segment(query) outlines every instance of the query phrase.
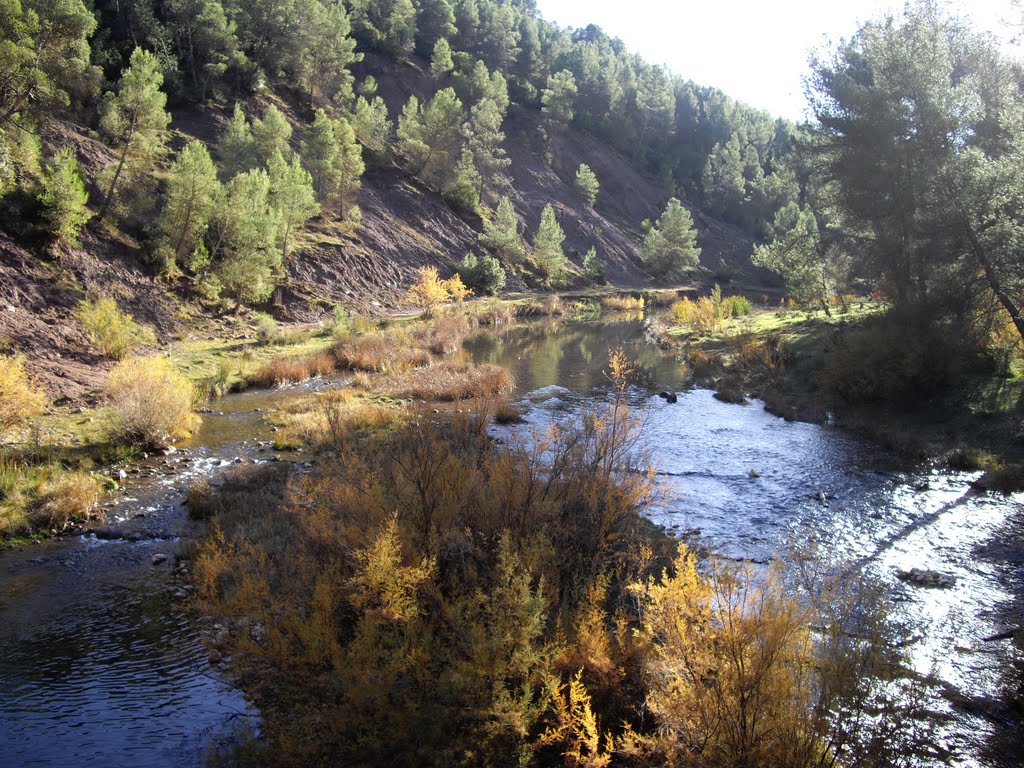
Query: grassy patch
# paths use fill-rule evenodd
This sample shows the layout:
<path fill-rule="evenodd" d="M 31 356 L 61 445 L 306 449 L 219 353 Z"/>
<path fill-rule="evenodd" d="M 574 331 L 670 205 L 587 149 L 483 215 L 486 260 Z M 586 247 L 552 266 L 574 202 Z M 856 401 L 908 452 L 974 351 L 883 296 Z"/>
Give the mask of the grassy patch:
<path fill-rule="evenodd" d="M 26 536 L 41 532 L 59 532 L 70 524 L 85 520 L 96 507 L 102 486 L 95 477 L 83 471 L 69 470 L 58 464 L 33 465 L 8 457 L 0 457 L 0 541 L 9 540 L 13 537 Z"/>
<path fill-rule="evenodd" d="M 514 379 L 507 369 L 493 364 L 472 365 L 444 362 L 435 365 L 380 377 L 372 381 L 373 390 L 392 397 L 436 402 L 489 398 L 510 394 L 514 386 Z"/>

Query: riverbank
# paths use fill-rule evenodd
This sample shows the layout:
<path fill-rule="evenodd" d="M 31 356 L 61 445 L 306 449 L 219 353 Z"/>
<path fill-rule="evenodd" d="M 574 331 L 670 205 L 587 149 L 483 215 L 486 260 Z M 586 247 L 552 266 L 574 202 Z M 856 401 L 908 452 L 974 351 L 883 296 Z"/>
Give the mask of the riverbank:
<path fill-rule="evenodd" d="M 981 489 L 1011 492 L 1022 488 L 1024 453 L 1024 364 L 1018 350 L 1005 372 L 995 374 L 960 363 L 942 381 L 925 380 L 917 390 L 912 373 L 901 372 L 900 367 L 920 363 L 879 359 L 877 371 L 843 368 L 850 344 L 868 325 L 883 322 L 885 307 L 871 301 L 853 300 L 846 311 L 836 307 L 829 311 L 761 306 L 746 316 L 723 320 L 716 329 L 704 332 L 674 321 L 670 313 L 658 313 L 648 325 L 648 336 L 688 361 L 697 382 L 715 389 L 723 400 L 739 403 L 749 396 L 762 400 L 769 411 L 788 419 L 833 424 L 869 437 L 884 447 L 920 459 L 941 461 L 955 470 L 986 470 L 987 476 L 979 481 Z M 908 384 L 892 383 L 889 398 L 869 398 L 864 403 L 842 395 L 852 387 L 870 391 L 874 382 L 855 383 L 856 376 L 891 377 L 907 376 Z"/>

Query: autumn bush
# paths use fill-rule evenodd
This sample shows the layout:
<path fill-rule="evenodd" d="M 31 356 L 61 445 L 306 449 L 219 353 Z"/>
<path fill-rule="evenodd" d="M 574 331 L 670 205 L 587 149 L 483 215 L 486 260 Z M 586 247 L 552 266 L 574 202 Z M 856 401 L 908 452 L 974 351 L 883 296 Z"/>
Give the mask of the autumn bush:
<path fill-rule="evenodd" d="M 899 743 L 895 730 L 878 739 L 866 713 L 884 723 L 892 706 L 872 695 L 860 674 L 881 671 L 885 644 L 850 640 L 880 629 L 847 622 L 845 616 L 871 616 L 862 606 L 840 615 L 834 595 L 799 599 L 779 573 L 704 560 L 645 521 L 640 514 L 656 491 L 638 447 L 638 422 L 625 403 L 629 364 L 616 352 L 613 398 L 584 417 L 499 443 L 488 436 L 488 419 L 462 413 L 436 414 L 423 410 L 382 430 L 365 430 L 340 418 L 321 461 L 310 473 L 292 473 L 282 464 L 242 469 L 218 488 L 200 489 L 210 533 L 193 560 L 200 605 L 231 625 L 235 670 L 261 707 L 263 742 L 256 763 L 277 765 L 570 766 L 711 766 L 807 768 L 860 759 L 872 744 Z M 855 721 L 859 740 L 844 739 L 837 725 Z M 350 395 L 329 396 L 341 410 L 351 405 Z M 833 613 L 811 613 L 819 598 Z"/>
<path fill-rule="evenodd" d="M 34 417 L 42 413 L 48 402 L 43 392 L 36 387 L 29 378 L 24 366 L 24 359 L 21 355 L 6 356 L 0 355 L 0 440 L 10 431 L 26 424 Z"/>
<path fill-rule="evenodd" d="M 108 376 L 105 388 L 111 404 L 110 435 L 113 440 L 132 442 L 156 448 L 167 446 L 175 440 L 187 436 L 198 427 L 200 420 L 194 410 L 197 400 L 197 393 L 189 380 L 175 370 L 168 359 L 161 357 L 128 358 L 117 365 Z"/>
<path fill-rule="evenodd" d="M 477 365 L 443 362 L 427 367 L 423 367 L 389 375 L 372 383 L 374 390 L 392 397 L 441 402 L 478 398 L 490 398 L 508 394 L 514 389 L 514 380 L 510 372 L 501 366 L 490 364 Z"/>
<path fill-rule="evenodd" d="M 436 318 L 430 325 L 414 334 L 414 340 L 418 346 L 440 356 L 452 355 L 460 349 L 465 338 L 472 329 L 472 324 L 469 318 L 460 314 Z"/>
<path fill-rule="evenodd" d="M 121 311 L 113 298 L 105 297 L 94 301 L 84 300 L 77 307 L 76 314 L 89 340 L 104 356 L 119 360 L 123 359 L 140 346 L 153 343 L 157 340 L 152 329 L 139 325 L 130 315 Z"/>

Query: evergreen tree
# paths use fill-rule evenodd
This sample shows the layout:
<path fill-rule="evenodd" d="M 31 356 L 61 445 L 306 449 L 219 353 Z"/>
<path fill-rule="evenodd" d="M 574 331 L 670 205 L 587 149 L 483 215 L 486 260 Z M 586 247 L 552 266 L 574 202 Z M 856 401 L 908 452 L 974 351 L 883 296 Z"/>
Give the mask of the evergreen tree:
<path fill-rule="evenodd" d="M 557 220 L 553 207 L 549 203 L 543 210 L 538 228 L 533 241 L 533 248 L 534 256 L 545 275 L 553 285 L 560 285 L 565 277 L 567 266 L 567 259 L 564 253 L 562 245 L 565 235 Z"/>
<path fill-rule="evenodd" d="M 815 217 L 811 211 L 801 209 L 793 203 L 777 212 L 774 222 L 775 237 L 769 245 L 759 245 L 754 248 L 752 263 L 770 270 L 784 279 L 789 293 L 795 300 L 806 303 L 818 300 L 827 310 L 827 299 L 833 292 L 827 283 L 824 259 L 825 255 Z"/>
<path fill-rule="evenodd" d="M 698 264 L 701 249 L 696 245 L 696 233 L 690 213 L 676 198 L 671 198 L 668 203 L 665 210 L 654 226 L 649 229 L 643 243 L 643 260 L 648 269 L 656 276 L 663 276 L 673 270 L 691 269 Z"/>
<path fill-rule="evenodd" d="M 507 263 L 514 263 L 522 259 L 525 252 L 522 236 L 520 235 L 518 221 L 514 207 L 508 197 L 504 195 L 499 202 L 493 221 L 483 218 L 483 230 L 479 237 L 481 243 L 495 252 Z"/>
<path fill-rule="evenodd" d="M 490 69 L 499 71 L 506 75 L 519 53 L 519 32 L 517 20 L 518 12 L 512 3 L 485 2 L 480 7 L 480 16 L 479 37 L 477 48 Z"/>
<path fill-rule="evenodd" d="M 219 0 L 168 0 L 165 7 L 175 35 L 178 57 L 191 84 L 189 91 L 202 102 L 211 94 L 216 97 L 221 95 L 230 70 L 242 70 L 248 61 L 241 49 L 236 24 L 231 20 Z"/>
<path fill-rule="evenodd" d="M 351 65 L 362 60 L 362 54 L 355 52 L 356 40 L 350 36 L 351 28 L 350 19 L 342 2 L 330 2 L 324 5 L 317 0 L 309 0 L 306 6 L 309 10 L 305 25 L 301 55 L 295 66 L 297 78 L 307 91 L 313 104 L 326 103 L 348 105 L 354 96 L 353 87 L 354 78 L 350 70 Z"/>
<path fill-rule="evenodd" d="M 404 59 L 413 53 L 416 31 L 416 8 L 411 0 L 352 0 L 351 6 L 352 20 L 356 35 L 364 40 L 370 45 L 386 52 L 397 59 Z"/>
<path fill-rule="evenodd" d="M 185 264 L 202 241 L 220 198 L 221 186 L 217 178 L 216 168 L 205 145 L 194 139 L 181 150 L 171 168 L 164 210 L 161 217 L 160 230 L 166 238 L 175 264 Z"/>
<path fill-rule="evenodd" d="M 342 218 L 348 213 L 361 186 L 361 179 L 364 169 L 362 150 L 357 142 L 352 126 L 343 117 L 333 121 L 322 110 L 318 110 L 313 124 L 307 131 L 302 146 L 302 161 L 310 173 L 319 200 L 326 208 L 337 209 Z"/>
<path fill-rule="evenodd" d="M 512 164 L 501 147 L 506 135 L 501 131 L 502 115 L 496 103 L 490 99 L 484 99 L 471 109 L 469 121 L 464 128 L 468 148 L 472 153 L 474 161 L 480 180 L 478 196 L 482 198 L 485 188 L 492 191 L 508 186 L 509 182 L 504 171 Z"/>
<path fill-rule="evenodd" d="M 596 202 L 599 190 L 599 183 L 596 175 L 587 164 L 581 164 L 577 172 L 575 179 L 575 187 L 577 191 L 586 201 L 589 206 L 593 207 Z"/>
<path fill-rule="evenodd" d="M 415 96 L 410 97 L 399 120 L 398 129 L 399 149 L 410 161 L 413 172 L 427 183 L 443 192 L 448 190 L 454 180 L 454 174 L 462 148 L 462 104 L 451 87 L 437 92 L 427 106 L 421 108 Z"/>
<path fill-rule="evenodd" d="M 292 154 L 289 142 L 293 130 L 285 115 L 275 105 L 271 104 L 265 110 L 262 118 L 254 121 L 252 127 L 252 132 L 257 158 L 262 163 L 266 165 L 275 153 L 281 153 L 283 157 L 288 158 Z"/>
<path fill-rule="evenodd" d="M 465 285 L 472 289 L 475 295 L 497 295 L 505 285 L 507 275 L 496 258 L 486 254 L 478 257 L 470 251 L 458 266 L 458 273 Z"/>
<path fill-rule="evenodd" d="M 270 178 L 265 170 L 256 169 L 235 176 L 228 185 L 225 205 L 219 208 L 211 257 L 215 260 L 215 273 L 226 294 L 235 299 L 238 304 L 264 301 L 270 297 L 276 285 L 276 274 L 281 265 L 281 251 L 278 247 L 280 217 L 270 204 Z"/>
<path fill-rule="evenodd" d="M 417 51 L 423 56 L 429 56 L 432 51 L 436 52 L 436 44 L 442 40 L 449 38 L 456 33 L 455 20 L 455 13 L 449 0 L 418 0 L 419 11 L 416 23 L 417 28 L 415 37 Z"/>
<path fill-rule="evenodd" d="M 374 97 L 372 102 L 361 96 L 357 100 L 352 125 L 357 138 L 362 145 L 373 152 L 382 153 L 386 150 L 392 131 L 392 124 L 389 120 L 387 106 L 381 97 Z"/>
<path fill-rule="evenodd" d="M 39 199 L 51 231 L 56 238 L 71 245 L 77 245 L 80 232 L 92 215 L 87 208 L 88 195 L 79 165 L 74 153 L 68 146 L 59 150 L 45 168 L 42 178 L 42 190 Z"/>
<path fill-rule="evenodd" d="M 281 261 L 287 262 L 291 241 L 294 236 L 308 220 L 320 213 L 320 205 L 317 203 L 310 174 L 302 166 L 298 157 L 293 157 L 291 162 L 286 161 L 280 152 L 275 152 L 268 164 L 270 202 L 279 219 L 278 233 L 281 244 Z"/>
<path fill-rule="evenodd" d="M 0 5 L 0 130 L 19 118 L 26 118 L 41 110 L 68 106 L 74 93 L 87 90 L 90 79 L 90 50 L 88 39 L 97 27 L 96 20 L 81 0 L 4 0 Z"/>
<path fill-rule="evenodd" d="M 597 252 L 596 247 L 592 246 L 584 256 L 582 264 L 584 274 L 587 280 L 595 284 L 603 284 L 606 279 L 604 267 Z"/>
<path fill-rule="evenodd" d="M 574 116 L 574 104 L 578 92 L 575 78 L 572 72 L 566 70 L 562 70 L 557 73 L 548 77 L 547 85 L 542 92 L 542 112 L 548 125 L 563 130 L 572 120 Z"/>
<path fill-rule="evenodd" d="M 469 213 L 475 213 L 479 210 L 480 198 L 480 191 L 482 183 L 473 152 L 466 147 L 460 155 L 450 187 L 446 192 L 446 198 L 456 209 Z"/>
<path fill-rule="evenodd" d="M 746 185 L 743 173 L 744 165 L 737 135 L 732 135 L 725 144 L 717 144 L 709 156 L 703 177 L 704 194 L 711 212 L 718 216 L 726 215 L 731 219 L 735 220 L 745 192 Z"/>
<path fill-rule="evenodd" d="M 439 81 L 444 79 L 452 70 L 454 66 L 452 59 L 452 50 L 446 38 L 439 38 L 434 46 L 431 58 L 431 64 L 430 71 L 432 76 Z"/>
<path fill-rule="evenodd" d="M 165 110 L 167 97 L 160 89 L 163 82 L 163 75 L 156 57 L 151 53 L 138 48 L 132 53 L 129 67 L 125 70 L 118 84 L 116 93 L 108 92 L 100 106 L 101 126 L 120 151 L 102 206 L 96 217 L 97 221 L 102 220 L 115 199 L 118 183 L 123 175 L 147 175 L 165 149 L 167 126 L 171 117 Z"/>
<path fill-rule="evenodd" d="M 252 169 L 257 166 L 257 148 L 250 126 L 240 105 L 236 101 L 232 117 L 219 138 L 218 147 L 218 153 L 220 157 L 220 166 L 226 179 L 230 179 L 236 175 Z"/>

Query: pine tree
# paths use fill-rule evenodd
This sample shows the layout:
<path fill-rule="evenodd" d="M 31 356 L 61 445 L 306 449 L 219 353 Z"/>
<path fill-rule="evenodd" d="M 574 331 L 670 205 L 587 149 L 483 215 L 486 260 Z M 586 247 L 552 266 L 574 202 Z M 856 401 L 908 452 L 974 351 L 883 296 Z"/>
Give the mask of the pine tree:
<path fill-rule="evenodd" d="M 280 152 L 275 152 L 268 163 L 270 200 L 271 204 L 279 218 L 279 236 L 281 243 L 281 261 L 287 262 L 291 241 L 295 234 L 311 218 L 319 214 L 321 209 L 316 200 L 310 175 L 302 166 L 298 157 L 293 157 L 290 163 L 284 159 Z"/>
<path fill-rule="evenodd" d="M 462 135 L 461 128 L 463 117 L 462 104 L 451 87 L 438 92 L 427 105 L 421 108 L 415 96 L 411 96 L 400 118 L 397 132 L 400 151 L 409 158 L 413 172 L 428 184 L 443 192 L 449 190 L 455 178 L 455 171 L 462 148 Z"/>
<path fill-rule="evenodd" d="M 507 263 L 515 263 L 523 258 L 525 251 L 523 241 L 518 228 L 518 221 L 515 210 L 509 198 L 505 195 L 499 202 L 493 221 L 485 218 L 483 222 L 483 231 L 479 238 L 482 243 L 496 253 Z"/>
<path fill-rule="evenodd" d="M 387 106 L 381 97 L 374 97 L 370 102 L 361 95 L 357 100 L 352 125 L 358 140 L 365 148 L 377 153 L 383 153 L 387 148 L 387 144 L 392 132 L 392 124 L 389 120 Z"/>
<path fill-rule="evenodd" d="M 464 128 L 468 149 L 472 152 L 474 163 L 480 178 L 478 197 L 482 197 L 485 189 L 493 191 L 510 185 L 504 171 L 512 164 L 501 145 L 506 135 L 501 131 L 502 115 L 497 105 L 493 100 L 485 98 L 471 109 L 469 121 Z"/>
<path fill-rule="evenodd" d="M 238 175 L 229 182 L 225 204 L 218 212 L 212 257 L 215 261 L 216 275 L 226 294 L 235 299 L 238 304 L 264 301 L 272 294 L 276 284 L 276 274 L 281 264 L 281 251 L 278 247 L 280 217 L 270 203 L 270 178 L 266 171 L 258 168 Z"/>
<path fill-rule="evenodd" d="M 240 105 L 236 101 L 231 119 L 220 136 L 218 144 L 218 153 L 220 157 L 220 165 L 225 179 L 229 179 L 239 174 L 255 168 L 257 164 L 257 150 L 250 126 Z"/>
<path fill-rule="evenodd" d="M 506 281 L 506 273 L 496 258 L 486 254 L 478 257 L 470 251 L 458 266 L 458 273 L 466 285 L 478 296 L 498 294 L 504 286 Z"/>
<path fill-rule="evenodd" d="M 643 260 L 648 269 L 657 276 L 662 276 L 671 271 L 694 268 L 698 263 L 701 250 L 696 244 L 696 233 L 690 213 L 676 198 L 671 198 L 656 225 L 648 231 L 643 244 Z"/>
<path fill-rule="evenodd" d="M 534 255 L 539 265 L 552 285 L 560 285 L 564 279 L 567 266 L 567 259 L 564 253 L 562 245 L 565 235 L 557 220 L 553 207 L 549 203 L 543 210 L 538 228 L 533 241 Z"/>
<path fill-rule="evenodd" d="M 123 174 L 138 175 L 147 174 L 164 151 L 166 139 L 166 129 L 171 117 L 165 110 L 167 97 L 160 89 L 163 82 L 163 75 L 158 60 L 152 53 L 136 48 L 131 57 L 129 66 L 123 73 L 117 87 L 117 92 L 107 92 L 100 106 L 102 129 L 121 150 L 102 204 L 96 218 L 97 222 L 103 219 L 115 199 L 118 184 Z"/>
<path fill-rule="evenodd" d="M 596 175 L 587 164 L 581 164 L 577 172 L 575 179 L 575 188 L 586 201 L 589 206 L 593 207 L 596 202 L 599 190 L 599 183 Z"/>
<path fill-rule="evenodd" d="M 455 20 L 455 13 L 449 0 L 418 0 L 419 13 L 417 19 L 416 46 L 419 53 L 425 56 L 436 50 L 436 45 L 440 40 L 448 38 L 456 33 Z"/>
<path fill-rule="evenodd" d="M 45 168 L 42 178 L 42 192 L 39 199 L 51 231 L 56 238 L 71 245 L 77 245 L 80 232 L 92 215 L 87 208 L 88 195 L 79 165 L 74 153 L 68 146 L 59 150 Z"/>
<path fill-rule="evenodd" d="M 591 282 L 595 284 L 603 284 L 606 279 L 604 267 L 597 252 L 596 247 L 592 246 L 587 252 L 584 257 L 582 265 L 585 277 Z"/>
<path fill-rule="evenodd" d="M 431 62 L 430 71 L 432 76 L 439 81 L 444 79 L 452 70 L 454 66 L 452 59 L 452 50 L 446 38 L 439 38 L 434 46 L 431 58 Z"/>
<path fill-rule="evenodd" d="M 221 186 L 217 178 L 216 168 L 204 144 L 194 139 L 182 149 L 171 168 L 165 207 L 161 217 L 160 230 L 166 238 L 176 264 L 185 263 L 200 244 L 206 232 L 216 207 L 221 191 Z"/>
<path fill-rule="evenodd" d="M 572 120 L 574 116 L 574 106 L 578 91 L 575 76 L 569 70 L 562 70 L 557 73 L 548 77 L 547 86 L 542 92 L 542 112 L 548 124 L 559 129 L 564 129 Z"/>
<path fill-rule="evenodd" d="M 353 87 L 354 78 L 350 70 L 351 65 L 362 60 L 362 53 L 356 53 L 356 40 L 350 36 L 351 28 L 350 19 L 342 2 L 325 3 L 313 2 L 308 6 L 311 10 L 302 46 L 303 55 L 300 66 L 299 79 L 308 91 L 313 104 L 324 102 L 334 104 L 348 105 L 353 97 Z"/>
<path fill-rule="evenodd" d="M 280 152 L 286 159 L 292 155 L 289 140 L 293 132 L 291 126 L 286 117 L 275 105 L 271 104 L 265 110 L 262 119 L 258 119 L 253 122 L 252 131 L 257 157 L 261 163 L 267 164 L 275 152 Z"/>

